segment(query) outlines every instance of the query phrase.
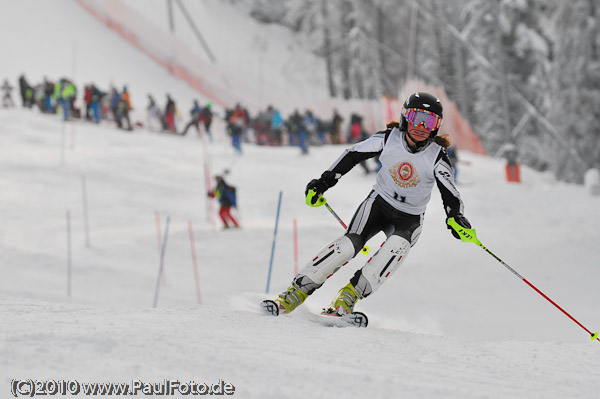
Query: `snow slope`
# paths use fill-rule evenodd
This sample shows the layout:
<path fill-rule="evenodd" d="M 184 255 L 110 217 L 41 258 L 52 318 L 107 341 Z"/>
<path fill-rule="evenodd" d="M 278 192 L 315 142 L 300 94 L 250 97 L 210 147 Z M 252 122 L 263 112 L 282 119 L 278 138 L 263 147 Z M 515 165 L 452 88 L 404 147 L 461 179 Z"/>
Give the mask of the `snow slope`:
<path fill-rule="evenodd" d="M 151 383 L 167 378 L 212 382 L 222 379 L 235 385 L 238 398 L 338 397 L 356 395 L 438 398 L 513 397 L 595 397 L 600 387 L 597 376 L 600 346 L 590 341 L 586 333 L 479 248 L 454 240 L 445 228 L 439 196 L 433 195 L 421 239 L 394 278 L 356 308 L 371 316 L 367 330 L 326 328 L 314 322 L 313 314 L 328 302 L 366 258 L 362 254 L 339 272 L 300 309 L 287 317 L 271 318 L 258 314 L 258 302 L 287 288 L 293 272 L 292 222 L 298 219 L 300 264 L 306 263 L 318 249 L 343 231 L 325 209 L 312 209 L 303 204 L 303 185 L 337 157 L 344 147 L 320 147 L 303 158 L 296 148 L 264 148 L 247 145 L 244 156 L 236 158 L 221 133 L 209 147 L 215 173 L 230 169 L 229 181 L 238 187 L 243 230 L 213 232 L 206 216 L 201 140 L 194 136 L 172 137 L 142 131 L 132 134 L 83 123 L 64 126 L 59 119 L 24 110 L 1 110 L 0 115 L 0 178 L 2 183 L 0 249 L 3 278 L 0 282 L 0 378 L 6 391 L 12 378 L 44 378 L 126 382 L 135 378 Z M 463 152 L 460 179 L 468 216 L 485 244 L 587 326 L 598 329 L 600 320 L 594 300 L 600 273 L 595 255 L 597 198 L 588 196 L 581 186 L 564 185 L 525 168 L 523 185 L 509 185 L 502 180 L 502 162 Z M 327 196 L 340 216 L 347 221 L 372 184 L 374 178 L 354 169 Z M 159 263 L 154 210 L 159 210 L 163 229 L 167 214 L 171 219 L 166 258 L 166 283 L 162 285 L 157 309 L 152 309 Z M 269 296 L 264 293 L 279 189 L 284 193 Z M 67 299 L 66 210 L 71 209 L 73 260 L 72 299 Z M 187 222 L 193 222 L 203 304 L 197 306 Z M 85 175 L 88 194 L 91 249 L 85 246 L 80 176 Z M 383 238 L 377 235 L 369 245 L 376 247 Z M 64 163 L 61 167 L 61 142 L 65 147 Z"/>
<path fill-rule="evenodd" d="M 258 314 L 258 302 L 287 288 L 294 272 L 292 219 L 298 219 L 300 266 L 343 231 L 325 209 L 304 206 L 303 190 L 306 182 L 322 173 L 345 147 L 320 147 L 303 157 L 296 148 L 246 147 L 243 157 L 234 156 L 218 120 L 215 126 L 216 140 L 208 146 L 213 174 L 230 169 L 228 180 L 238 188 L 243 230 L 215 231 L 206 213 L 203 142 L 194 134 L 179 138 L 140 130 L 128 135 L 107 125 L 63 124 L 59 119 L 30 110 L 0 110 L 0 266 L 0 391 L 8 396 L 12 378 L 66 379 L 123 382 L 137 379 L 155 383 L 167 378 L 213 383 L 222 378 L 235 386 L 239 398 L 327 398 L 348 396 L 442 398 L 595 398 L 600 390 L 598 376 L 600 345 L 590 341 L 585 332 L 481 249 L 455 240 L 446 229 L 439 195 L 433 194 L 422 236 L 401 269 L 376 294 L 356 306 L 370 316 L 370 326 L 365 330 L 326 328 L 314 322 L 314 315 L 368 258 L 361 255 L 337 273 L 296 312 L 286 317 L 270 318 Z M 596 251 L 600 210 L 597 197 L 588 196 L 582 186 L 567 185 L 524 168 L 522 185 L 508 185 L 503 178 L 503 162 L 463 152 L 459 180 L 468 215 L 483 243 L 594 332 L 600 329 L 600 315 L 595 301 L 600 277 Z M 37 1 L 4 2 L 0 20 L 1 37 L 19 36 L 20 40 L 3 41 L 3 74 L 14 80 L 23 71 L 33 81 L 70 75 L 78 82 L 128 84 L 137 110 L 144 108 L 146 92 L 173 94 L 185 109 L 198 94 L 154 64 L 95 21 L 72 0 Z M 347 222 L 375 180 L 357 167 L 326 195 L 339 215 Z M 165 263 L 165 275 L 156 309 L 152 308 L 159 267 L 156 212 L 163 232 L 168 215 L 171 221 Z M 265 292 L 279 190 L 283 199 L 269 294 Z M 67 298 L 67 209 L 72 217 L 72 297 Z M 197 304 L 188 227 L 193 222 L 202 304 Z M 86 181 L 91 247 L 86 247 L 81 178 Z M 384 238 L 377 235 L 369 245 L 374 249 Z"/>

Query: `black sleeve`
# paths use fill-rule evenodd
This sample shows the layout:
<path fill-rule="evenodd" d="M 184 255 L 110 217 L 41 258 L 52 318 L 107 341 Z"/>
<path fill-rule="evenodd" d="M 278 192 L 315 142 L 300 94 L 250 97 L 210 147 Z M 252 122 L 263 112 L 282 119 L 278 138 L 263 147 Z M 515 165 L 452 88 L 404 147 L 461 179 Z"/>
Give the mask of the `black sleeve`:
<path fill-rule="evenodd" d="M 434 168 L 434 172 L 436 183 L 441 195 L 445 211 L 447 216 L 453 216 L 459 214 L 463 214 L 464 210 L 464 205 L 455 184 L 454 178 L 454 174 L 451 163 L 445 150 L 441 149 L 436 161 Z"/>
<path fill-rule="evenodd" d="M 356 144 L 349 149 L 345 150 L 342 154 L 328 169 L 328 171 L 333 172 L 339 178 L 348 172 L 356 165 L 362 161 L 372 158 L 380 154 L 383 150 L 385 140 L 387 131 L 383 131 L 377 133 L 365 140 Z"/>

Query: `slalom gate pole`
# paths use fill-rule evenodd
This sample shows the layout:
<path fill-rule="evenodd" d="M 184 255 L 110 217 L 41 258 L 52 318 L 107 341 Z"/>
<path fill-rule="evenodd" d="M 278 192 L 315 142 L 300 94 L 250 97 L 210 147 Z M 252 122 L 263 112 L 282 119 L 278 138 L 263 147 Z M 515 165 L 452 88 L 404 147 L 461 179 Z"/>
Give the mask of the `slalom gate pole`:
<path fill-rule="evenodd" d="M 153 308 L 157 307 L 158 300 L 161 282 L 161 276 L 163 272 L 164 265 L 164 261 L 168 236 L 170 221 L 170 216 L 167 216 L 165 231 L 164 235 L 164 239 L 162 243 L 161 255 L 160 260 L 160 264 L 158 273 L 154 299 L 153 304 Z"/>
<path fill-rule="evenodd" d="M 205 185 L 207 192 L 212 192 L 211 175 L 209 157 L 209 153 L 207 148 L 208 144 L 207 144 L 205 135 L 201 137 L 201 142 L 203 153 L 203 167 L 204 171 Z M 214 216 L 213 205 L 212 198 L 208 198 L 206 211 L 207 215 L 207 220 L 210 222 L 213 233 L 216 232 L 216 224 Z"/>
<path fill-rule="evenodd" d="M 293 223 L 293 228 L 294 248 L 294 277 L 298 272 L 298 253 L 297 232 L 297 222 L 296 218 L 294 218 Z"/>
<path fill-rule="evenodd" d="M 456 222 L 454 218 L 449 218 L 447 222 L 459 235 L 462 241 L 475 243 L 503 265 L 512 273 L 520 279 L 553 305 L 583 329 L 590 335 L 592 341 L 596 340 L 600 342 L 599 333 L 597 332 L 592 332 L 546 295 L 531 283 L 487 248 L 477 239 L 475 229 L 468 229 L 461 226 Z"/>
<path fill-rule="evenodd" d="M 274 233 L 272 245 L 272 248 L 270 260 L 268 274 L 266 289 L 266 293 L 268 294 L 269 292 L 271 275 L 275 249 L 276 240 L 278 228 L 278 224 L 280 212 L 281 203 L 282 199 L 282 191 L 280 191 L 279 194 L 278 204 L 276 218 Z"/>
<path fill-rule="evenodd" d="M 200 291 L 199 276 L 197 262 L 194 240 L 192 222 L 189 220 L 188 225 L 190 242 L 194 273 L 197 296 L 197 303 L 201 305 L 201 296 Z"/>
<path fill-rule="evenodd" d="M 161 234 L 161 228 L 160 215 L 159 213 L 156 209 L 155 212 L 156 229 L 157 235 L 157 244 L 159 255 L 159 259 L 161 256 L 162 241 Z M 165 272 L 165 268 L 163 266 L 162 273 L 162 277 L 164 283 L 166 280 Z"/>

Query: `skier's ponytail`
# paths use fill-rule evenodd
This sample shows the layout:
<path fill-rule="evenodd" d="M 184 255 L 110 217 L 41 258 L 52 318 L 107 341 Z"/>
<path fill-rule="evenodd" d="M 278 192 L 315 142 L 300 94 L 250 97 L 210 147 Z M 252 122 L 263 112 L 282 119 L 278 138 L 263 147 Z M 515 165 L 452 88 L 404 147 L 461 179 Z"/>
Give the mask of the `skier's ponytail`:
<path fill-rule="evenodd" d="M 387 123 L 386 127 L 389 129 L 396 128 L 400 128 L 400 124 L 399 122 L 395 120 L 391 120 L 391 121 Z"/>
<path fill-rule="evenodd" d="M 445 149 L 446 149 L 452 145 L 452 137 L 448 134 L 443 134 L 441 135 L 436 135 L 434 139 L 434 141 Z"/>

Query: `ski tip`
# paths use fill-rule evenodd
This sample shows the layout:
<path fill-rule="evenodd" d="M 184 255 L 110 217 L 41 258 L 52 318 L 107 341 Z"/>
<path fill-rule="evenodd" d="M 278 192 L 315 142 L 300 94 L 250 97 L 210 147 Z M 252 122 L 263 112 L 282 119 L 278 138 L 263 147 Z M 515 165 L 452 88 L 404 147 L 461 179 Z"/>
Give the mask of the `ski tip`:
<path fill-rule="evenodd" d="M 341 327 L 346 326 L 351 326 L 356 327 L 363 328 L 367 327 L 368 323 L 368 318 L 364 313 L 360 312 L 354 312 L 349 314 L 343 315 L 338 314 L 334 309 L 329 308 L 327 309 L 323 309 L 323 312 L 321 312 L 321 316 L 325 316 L 329 320 L 327 325 L 337 326 Z"/>
<path fill-rule="evenodd" d="M 366 328 L 368 325 L 368 319 L 366 315 L 364 313 L 360 312 L 354 312 L 349 315 L 353 319 L 352 323 L 358 327 L 361 327 Z"/>
<path fill-rule="evenodd" d="M 265 300 L 261 302 L 260 307 L 263 313 L 267 315 L 276 316 L 280 315 L 279 314 L 279 306 L 275 301 L 271 300 Z"/>

